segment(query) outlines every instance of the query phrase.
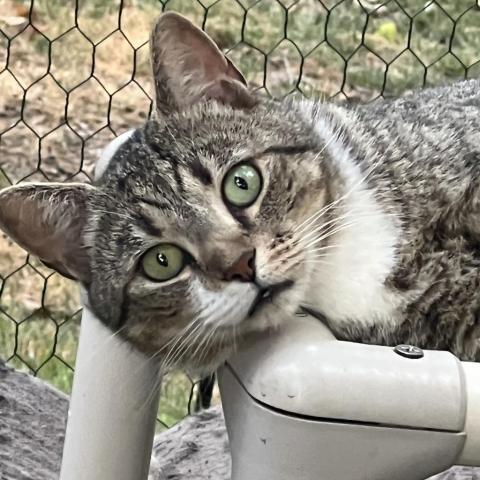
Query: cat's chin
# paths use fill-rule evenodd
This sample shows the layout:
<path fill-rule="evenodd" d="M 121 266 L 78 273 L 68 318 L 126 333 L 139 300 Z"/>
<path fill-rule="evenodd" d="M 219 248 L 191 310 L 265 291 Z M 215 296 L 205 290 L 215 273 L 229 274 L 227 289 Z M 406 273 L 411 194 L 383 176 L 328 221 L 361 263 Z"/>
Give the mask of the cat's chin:
<path fill-rule="evenodd" d="M 274 334 L 277 329 L 281 326 L 282 322 L 275 322 L 274 325 L 270 323 L 262 322 L 262 326 L 245 326 L 241 325 L 233 333 L 233 328 L 229 327 L 225 329 L 229 334 L 229 341 L 222 340 L 222 344 L 213 344 L 200 363 L 198 363 L 193 359 L 186 359 L 185 363 L 176 366 L 182 369 L 191 375 L 201 377 L 210 374 L 214 372 L 237 353 L 241 349 L 251 344 L 266 335 Z"/>
<path fill-rule="evenodd" d="M 291 319 L 295 314 L 299 307 L 298 303 L 288 291 L 277 296 L 271 301 L 262 304 L 260 308 L 256 309 L 254 313 L 244 318 L 242 322 L 238 324 L 235 329 L 238 338 L 246 337 L 250 338 L 264 333 L 268 334 L 273 332 Z"/>
<path fill-rule="evenodd" d="M 226 309 L 224 304 L 219 306 L 220 313 L 217 317 L 218 323 L 212 327 L 208 326 L 205 335 L 195 336 L 195 341 L 187 346 L 178 341 L 173 340 L 174 349 L 179 347 L 179 353 L 167 355 L 167 359 L 175 359 L 169 367 L 183 369 L 194 376 L 210 374 L 236 353 L 256 340 L 265 336 L 273 335 L 281 327 L 294 319 L 300 307 L 301 301 L 304 296 L 305 281 L 296 280 L 279 283 L 276 289 L 271 289 L 270 295 L 260 299 L 256 290 L 248 290 L 241 295 L 236 295 L 236 308 Z M 164 346 L 155 346 L 153 353 L 160 348 L 167 350 Z M 157 357 L 160 363 L 165 359 Z M 151 335 L 146 338 L 151 341 Z M 208 336 L 211 331 L 213 336 Z"/>
<path fill-rule="evenodd" d="M 273 334 L 295 314 L 295 310 L 290 302 L 290 308 L 279 307 L 278 302 L 265 304 L 252 315 L 247 316 L 239 323 L 234 326 L 228 325 L 218 328 L 217 341 L 211 341 L 208 352 L 203 352 L 201 363 L 197 363 L 195 358 L 185 358 L 185 363 L 177 366 L 186 370 L 193 375 L 205 375 L 211 373 L 224 363 L 240 349 L 250 344 L 259 338 L 265 335 Z"/>

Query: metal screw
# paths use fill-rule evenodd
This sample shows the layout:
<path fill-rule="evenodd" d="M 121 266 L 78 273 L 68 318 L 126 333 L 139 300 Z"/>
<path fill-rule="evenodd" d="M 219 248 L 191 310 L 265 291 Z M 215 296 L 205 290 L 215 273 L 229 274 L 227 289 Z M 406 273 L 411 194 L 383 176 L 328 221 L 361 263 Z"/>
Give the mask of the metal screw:
<path fill-rule="evenodd" d="M 412 345 L 408 345 L 402 344 L 403 345 L 399 345 L 394 348 L 395 353 L 396 353 L 404 357 L 411 359 L 418 359 L 423 357 L 424 353 L 422 349 L 418 347 Z"/>

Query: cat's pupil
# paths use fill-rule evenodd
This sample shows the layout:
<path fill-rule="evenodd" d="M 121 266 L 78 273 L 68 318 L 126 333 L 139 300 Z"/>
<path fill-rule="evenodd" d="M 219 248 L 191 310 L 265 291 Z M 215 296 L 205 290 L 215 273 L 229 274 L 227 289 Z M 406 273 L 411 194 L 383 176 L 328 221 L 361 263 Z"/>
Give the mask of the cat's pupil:
<path fill-rule="evenodd" d="M 235 176 L 234 181 L 236 186 L 239 188 L 243 190 L 248 190 L 248 184 L 244 178 L 237 176 Z"/>
<path fill-rule="evenodd" d="M 168 262 L 167 256 L 162 253 L 161 253 L 157 255 L 157 260 L 160 265 L 164 267 L 168 267 L 169 263 Z"/>

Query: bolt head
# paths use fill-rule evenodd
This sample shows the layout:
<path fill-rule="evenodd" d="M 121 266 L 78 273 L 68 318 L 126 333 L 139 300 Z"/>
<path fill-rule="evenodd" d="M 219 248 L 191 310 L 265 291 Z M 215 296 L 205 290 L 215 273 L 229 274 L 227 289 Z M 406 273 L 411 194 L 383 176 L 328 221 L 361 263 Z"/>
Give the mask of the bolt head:
<path fill-rule="evenodd" d="M 394 349 L 395 353 L 396 353 L 406 358 L 413 359 L 418 359 L 424 357 L 424 353 L 422 349 L 418 347 L 411 345 L 401 344 L 403 345 L 397 345 Z"/>

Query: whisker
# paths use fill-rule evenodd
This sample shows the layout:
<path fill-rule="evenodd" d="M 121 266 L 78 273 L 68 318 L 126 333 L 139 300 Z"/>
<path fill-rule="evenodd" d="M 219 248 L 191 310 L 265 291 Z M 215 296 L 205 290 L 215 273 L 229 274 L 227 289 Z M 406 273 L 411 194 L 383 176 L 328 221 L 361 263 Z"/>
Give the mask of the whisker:
<path fill-rule="evenodd" d="M 316 247 L 312 249 L 308 249 L 308 253 L 312 253 L 316 252 L 325 251 L 333 249 L 338 248 L 342 245 L 339 244 L 331 244 L 323 246 L 319 247 Z"/>
<path fill-rule="evenodd" d="M 162 352 L 175 341 L 179 341 L 177 340 L 189 331 L 188 330 L 194 326 L 195 324 L 195 320 L 194 322 L 187 324 L 179 333 L 175 335 L 154 354 L 149 358 L 151 359 L 156 358 Z"/>
<path fill-rule="evenodd" d="M 305 235 L 299 238 L 294 244 L 299 243 L 300 243 L 311 236 L 314 235 L 329 226 L 350 217 L 352 215 L 350 212 L 343 215 L 334 218 L 326 222 L 319 225 L 313 229 Z M 303 232 L 299 232 L 297 233 L 301 233 Z"/>
<path fill-rule="evenodd" d="M 308 248 L 326 239 L 335 234 L 359 224 L 360 224 L 362 219 L 369 218 L 375 218 L 375 214 L 370 215 L 364 215 L 356 216 L 354 220 L 342 224 L 338 226 L 333 226 L 325 232 L 321 232 L 321 235 L 315 239 L 309 242 L 304 248 Z"/>
<path fill-rule="evenodd" d="M 372 218 L 383 218 L 387 217 L 394 218 L 398 218 L 398 215 L 395 213 L 390 213 L 382 211 L 374 212 L 362 213 L 358 213 L 353 211 L 349 211 L 345 213 L 317 226 L 305 235 L 294 242 L 297 243 L 319 232 L 325 228 L 325 227 L 340 221 L 351 218 L 356 220 Z M 297 232 L 298 234 L 303 232 Z"/>
<path fill-rule="evenodd" d="M 210 345 L 211 342 L 214 341 L 216 332 L 220 326 L 216 325 L 211 331 L 204 342 L 204 344 L 203 348 L 199 352 L 199 363 L 202 364 L 207 355 Z"/>
<path fill-rule="evenodd" d="M 149 357 L 146 358 L 144 363 L 133 373 L 130 379 L 135 378 L 146 365 L 159 356 L 161 352 L 165 350 L 172 342 L 178 340 L 188 329 L 192 327 L 192 324 L 188 324 L 180 333 L 172 337 L 172 339 L 164 345 L 156 352 Z M 162 377 L 166 372 L 164 368 L 163 363 L 161 363 L 159 368 L 160 376 L 159 380 L 156 384 L 160 382 Z M 125 388 L 128 383 L 128 380 L 126 380 L 120 388 Z"/>
<path fill-rule="evenodd" d="M 195 327 L 185 336 L 181 336 L 173 345 L 162 363 L 163 366 L 167 367 L 174 365 L 174 361 L 177 359 L 178 355 L 188 343 L 193 336 L 197 335 L 203 326 L 201 317 L 199 317 L 191 324 Z"/>
<path fill-rule="evenodd" d="M 216 328 L 214 324 L 213 328 L 205 328 L 205 330 L 201 332 L 196 336 L 195 341 L 195 342 L 192 342 L 194 345 L 199 338 L 200 340 L 195 348 L 191 353 L 192 359 L 194 359 L 198 352 L 202 349 L 203 345 L 212 333 Z M 201 338 L 200 335 L 204 335 Z"/>
<path fill-rule="evenodd" d="M 328 204 L 323 207 L 318 211 L 313 214 L 301 223 L 296 226 L 293 230 L 294 233 L 301 233 L 307 229 L 310 225 L 316 221 L 333 208 L 338 208 L 337 203 L 339 203 L 340 199 L 335 201 Z"/>
<path fill-rule="evenodd" d="M 308 249 L 309 248 L 314 245 L 340 232 L 352 227 L 353 226 L 358 224 L 360 222 L 356 221 L 351 221 L 353 222 L 348 222 L 340 225 L 340 226 L 332 228 L 315 239 L 309 242 L 304 248 Z"/>
<path fill-rule="evenodd" d="M 315 260 L 306 260 L 300 263 L 305 264 L 321 264 L 333 266 L 337 265 L 333 262 L 328 261 L 319 259 L 317 260 L 313 259 Z"/>
<path fill-rule="evenodd" d="M 367 180 L 369 176 L 373 173 L 380 160 L 375 163 L 367 170 L 366 174 L 357 181 L 351 187 L 347 192 L 337 199 L 325 206 L 319 211 L 315 213 L 311 216 L 298 225 L 294 231 L 298 231 L 303 227 L 305 223 L 309 222 L 309 225 L 316 220 L 343 201 L 347 199 L 357 188 L 360 185 Z"/>

